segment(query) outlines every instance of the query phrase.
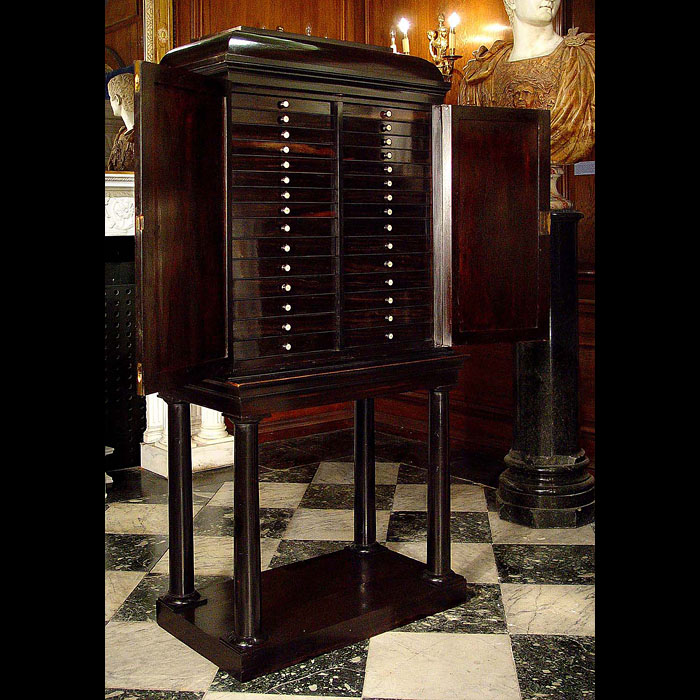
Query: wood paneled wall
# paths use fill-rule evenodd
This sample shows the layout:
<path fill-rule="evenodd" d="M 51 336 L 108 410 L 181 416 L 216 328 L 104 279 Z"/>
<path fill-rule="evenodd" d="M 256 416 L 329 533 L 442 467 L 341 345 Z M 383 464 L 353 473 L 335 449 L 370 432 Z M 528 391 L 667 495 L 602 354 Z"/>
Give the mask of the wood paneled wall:
<path fill-rule="evenodd" d="M 174 44 L 178 46 L 238 25 L 274 28 L 282 25 L 286 31 L 302 33 L 309 24 L 314 35 L 386 46 L 390 43 L 390 31 L 403 16 L 411 22 L 409 35 L 411 54 L 430 60 L 426 32 L 437 27 L 437 14 L 457 12 L 462 19 L 457 29 L 457 51 L 464 57 L 456 62 L 452 89 L 445 101 L 454 105 L 464 65 L 478 47 L 512 35 L 502 0 L 326 0 L 319 2 L 308 0 L 239 0 L 174 0 Z M 513 344 L 471 346 L 457 387 L 451 394 L 451 434 L 453 446 L 497 456 L 505 455 L 511 444 L 513 415 Z M 595 244 L 595 225 L 594 176 L 574 176 L 572 167 L 567 174 L 565 191 L 585 217 L 579 227 L 580 419 L 582 446 L 593 460 L 595 456 L 594 378 L 595 370 Z M 328 407 L 276 414 L 261 424 L 261 441 L 351 427 L 352 409 L 348 403 Z M 424 393 L 417 392 L 376 402 L 377 429 L 409 437 L 427 438 L 427 402 Z M 594 0 L 564 0 L 562 4 L 560 31 L 576 25 L 583 31 L 594 32 Z M 399 47 L 401 36 L 397 29 Z"/>
<path fill-rule="evenodd" d="M 135 60 L 143 58 L 143 23 L 141 11 L 141 0 L 107 0 L 105 7 L 105 63 L 113 69 L 120 67 L 114 53 L 118 55 L 124 66 L 129 65 Z"/>

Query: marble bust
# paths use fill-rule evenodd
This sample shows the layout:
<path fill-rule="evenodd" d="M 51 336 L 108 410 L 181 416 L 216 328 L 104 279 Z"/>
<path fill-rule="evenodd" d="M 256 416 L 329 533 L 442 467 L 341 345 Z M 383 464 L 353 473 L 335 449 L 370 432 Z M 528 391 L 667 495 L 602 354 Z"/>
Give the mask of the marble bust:
<path fill-rule="evenodd" d="M 563 171 L 563 166 L 580 161 L 590 154 L 595 142 L 595 35 L 578 32 L 578 28 L 572 29 L 563 37 L 554 30 L 553 22 L 562 0 L 503 0 L 513 31 L 513 41 L 497 41 L 488 49 L 482 45 L 466 65 L 457 103 L 470 105 L 550 109 L 552 182 L 551 193 L 551 208 L 556 209 L 568 208 L 572 205 L 557 192 L 556 181 Z"/>
<path fill-rule="evenodd" d="M 115 136 L 107 166 L 107 171 L 134 171 L 134 75 L 130 73 L 120 73 L 109 80 L 107 86 L 111 107 L 116 117 L 121 117 L 124 123 Z"/>

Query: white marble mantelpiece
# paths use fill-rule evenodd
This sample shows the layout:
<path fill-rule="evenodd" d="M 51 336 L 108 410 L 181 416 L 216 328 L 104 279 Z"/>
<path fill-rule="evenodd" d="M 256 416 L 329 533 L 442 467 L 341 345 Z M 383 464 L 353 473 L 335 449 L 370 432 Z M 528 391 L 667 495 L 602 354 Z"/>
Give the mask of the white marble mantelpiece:
<path fill-rule="evenodd" d="M 192 451 L 193 472 L 222 467 L 233 463 L 233 436 L 228 434 L 222 414 L 207 408 L 191 405 Z M 105 172 L 105 236 L 134 236 L 135 211 L 134 202 L 134 172 Z M 141 446 L 141 467 L 167 478 L 167 415 L 166 404 L 154 394 L 146 396 L 146 410 L 147 426 Z"/>
<path fill-rule="evenodd" d="M 134 205 L 134 172 L 105 172 L 105 236 L 115 236 L 134 235 L 135 210 Z"/>

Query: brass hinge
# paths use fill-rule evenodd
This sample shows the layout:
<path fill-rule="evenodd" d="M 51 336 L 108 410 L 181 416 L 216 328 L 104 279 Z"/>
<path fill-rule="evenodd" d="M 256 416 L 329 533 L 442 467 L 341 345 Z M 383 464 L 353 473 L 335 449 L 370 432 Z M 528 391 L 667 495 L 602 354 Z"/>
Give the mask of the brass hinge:
<path fill-rule="evenodd" d="M 135 227 L 138 232 L 143 232 L 144 228 L 144 216 L 142 215 L 137 215 L 135 218 Z"/>
<path fill-rule="evenodd" d="M 551 211 L 539 211 L 539 235 L 550 235 L 551 231 Z"/>
<path fill-rule="evenodd" d="M 140 90 L 140 76 L 138 72 L 135 72 L 134 79 L 134 89 L 135 93 L 139 92 Z"/>
<path fill-rule="evenodd" d="M 139 361 L 137 364 L 137 395 L 144 396 L 143 383 L 143 372 L 142 365 Z"/>

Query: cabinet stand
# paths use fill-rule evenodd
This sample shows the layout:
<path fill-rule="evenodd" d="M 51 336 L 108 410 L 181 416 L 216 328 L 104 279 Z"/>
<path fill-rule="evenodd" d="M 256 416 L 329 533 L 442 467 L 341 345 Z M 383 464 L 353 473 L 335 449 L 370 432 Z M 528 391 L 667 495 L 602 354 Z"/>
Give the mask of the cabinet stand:
<path fill-rule="evenodd" d="M 171 591 L 157 601 L 157 624 L 243 682 L 463 603 L 467 598 L 465 579 L 450 570 L 450 539 L 448 419 L 448 387 L 455 384 L 460 358 L 444 357 L 382 367 L 366 366 L 340 373 L 328 373 L 322 398 L 314 389 L 293 394 L 295 404 L 335 402 L 340 392 L 351 392 L 355 403 L 355 513 L 354 542 L 340 551 L 261 572 L 258 482 L 258 414 L 246 414 L 245 403 L 261 407 L 269 402 L 270 382 L 220 383 L 213 395 L 211 381 L 183 388 L 184 396 L 169 399 L 171 476 L 169 491 Z M 376 541 L 374 433 L 374 396 L 411 386 L 428 389 L 430 398 L 428 533 L 428 565 L 392 551 Z M 198 404 L 207 406 L 207 399 L 231 417 L 235 425 L 234 454 L 234 578 L 202 588 L 201 595 L 194 588 L 191 476 L 188 471 L 189 419 L 186 399 L 196 395 Z M 279 391 L 274 401 L 282 401 L 299 377 L 271 381 Z M 377 380 L 389 370 L 394 373 L 393 387 Z M 230 410 L 247 393 L 242 412 Z"/>

